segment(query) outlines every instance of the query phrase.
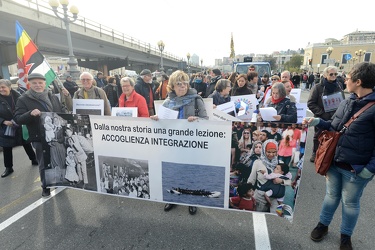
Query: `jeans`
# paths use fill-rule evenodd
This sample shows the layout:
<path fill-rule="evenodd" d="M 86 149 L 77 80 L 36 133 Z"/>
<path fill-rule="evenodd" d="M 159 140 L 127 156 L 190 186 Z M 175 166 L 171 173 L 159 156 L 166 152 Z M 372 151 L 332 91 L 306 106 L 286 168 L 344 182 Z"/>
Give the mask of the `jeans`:
<path fill-rule="evenodd" d="M 341 233 L 347 235 L 351 236 L 357 222 L 360 211 L 360 199 L 364 189 L 368 183 L 373 177 L 366 179 L 359 177 L 353 172 L 345 170 L 333 165 L 330 168 L 326 176 L 326 194 L 324 199 L 320 216 L 320 222 L 327 226 L 331 223 L 335 212 L 340 202 L 342 203 L 342 214 Z"/>

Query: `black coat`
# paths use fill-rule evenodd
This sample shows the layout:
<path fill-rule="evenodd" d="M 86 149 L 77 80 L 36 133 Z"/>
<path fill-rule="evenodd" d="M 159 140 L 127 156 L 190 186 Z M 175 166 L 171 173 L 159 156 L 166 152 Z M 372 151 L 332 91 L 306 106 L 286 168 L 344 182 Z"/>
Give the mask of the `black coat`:
<path fill-rule="evenodd" d="M 22 130 L 20 125 L 16 130 L 16 136 L 12 137 L 4 135 L 7 126 L 2 123 L 5 121 L 10 121 L 14 119 L 15 105 L 17 101 L 17 100 L 20 96 L 20 94 L 14 90 L 11 90 L 10 95 L 13 97 L 14 105 L 13 107 L 8 104 L 8 103 L 2 95 L 0 95 L 0 122 L 1 126 L 0 131 L 0 146 L 3 147 L 12 147 L 23 144 L 22 143 Z"/>
<path fill-rule="evenodd" d="M 332 94 L 336 92 L 341 92 L 344 98 L 344 94 L 341 86 L 339 82 L 335 82 L 331 84 L 336 84 L 336 88 L 333 92 L 329 93 L 330 92 L 326 89 L 325 89 L 323 84 L 319 83 L 314 86 L 310 92 L 310 95 L 308 99 L 307 104 L 308 107 L 314 115 L 314 117 L 319 117 L 323 119 L 324 120 L 329 120 L 335 112 L 336 111 L 325 112 L 322 97 L 323 95 L 327 95 Z"/>
<path fill-rule="evenodd" d="M 152 90 L 153 100 L 157 100 L 156 98 L 155 91 L 155 87 L 153 83 L 149 84 L 150 83 L 145 83 L 141 77 L 139 77 L 134 87 L 135 91 L 139 94 L 143 96 L 146 100 L 147 105 L 149 108 L 150 100 L 150 89 Z M 152 102 L 152 106 L 154 105 Z"/>
<path fill-rule="evenodd" d="M 278 122 L 291 123 L 296 123 L 297 121 L 297 110 L 296 106 L 294 102 L 291 102 L 289 98 L 284 98 L 283 100 L 276 104 L 273 104 L 272 102 L 267 106 L 269 107 L 273 107 L 276 109 L 277 113 L 277 115 L 281 115 L 281 120 Z"/>
<path fill-rule="evenodd" d="M 37 109 L 43 112 L 47 112 L 66 113 L 68 112 L 64 106 L 60 102 L 58 98 L 50 92 L 48 92 L 48 95 L 53 107 L 53 110 L 47 110 L 43 104 L 38 100 L 31 95 L 30 94 L 30 90 L 25 93 L 25 94 L 18 98 L 18 100 L 16 104 L 16 108 L 14 118 L 17 124 L 25 124 L 27 127 L 29 135 L 28 141 L 35 142 L 41 142 L 41 138 L 40 117 L 33 116 L 30 114 L 32 110 Z"/>

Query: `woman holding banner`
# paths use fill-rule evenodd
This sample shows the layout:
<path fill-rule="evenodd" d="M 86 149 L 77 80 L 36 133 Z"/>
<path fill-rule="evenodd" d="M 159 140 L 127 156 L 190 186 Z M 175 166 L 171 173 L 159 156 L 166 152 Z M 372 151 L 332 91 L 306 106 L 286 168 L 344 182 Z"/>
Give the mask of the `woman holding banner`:
<path fill-rule="evenodd" d="M 169 80 L 168 84 L 167 89 L 169 93 L 167 98 L 164 101 L 162 105 L 167 108 L 178 111 L 178 119 L 186 119 L 190 122 L 200 119 L 208 119 L 207 113 L 204 104 L 202 97 L 198 95 L 196 90 L 190 87 L 189 81 L 189 77 L 184 71 L 178 70 L 171 74 Z M 169 211 L 176 205 L 174 204 L 167 203 L 164 208 L 164 211 Z M 197 208 L 194 206 L 189 206 L 189 212 L 192 216 L 197 212 Z M 159 119 L 157 115 L 151 117 L 154 121 Z"/>

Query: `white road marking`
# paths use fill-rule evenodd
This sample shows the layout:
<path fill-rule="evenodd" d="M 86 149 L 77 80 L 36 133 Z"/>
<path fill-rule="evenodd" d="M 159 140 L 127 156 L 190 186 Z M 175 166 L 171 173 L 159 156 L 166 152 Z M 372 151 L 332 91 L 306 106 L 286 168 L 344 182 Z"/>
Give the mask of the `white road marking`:
<path fill-rule="evenodd" d="M 0 224 L 0 232 L 5 229 L 12 224 L 23 217 L 24 216 L 50 199 L 55 196 L 62 191 L 65 190 L 65 187 L 61 187 L 63 188 L 57 188 L 52 191 L 51 190 L 51 195 L 47 198 L 42 198 L 38 200 L 11 217 Z"/>
<path fill-rule="evenodd" d="M 268 231 L 266 219 L 265 214 L 261 213 L 258 213 L 254 212 L 253 215 L 254 236 L 255 248 L 257 250 L 270 250 L 271 248 Z"/>

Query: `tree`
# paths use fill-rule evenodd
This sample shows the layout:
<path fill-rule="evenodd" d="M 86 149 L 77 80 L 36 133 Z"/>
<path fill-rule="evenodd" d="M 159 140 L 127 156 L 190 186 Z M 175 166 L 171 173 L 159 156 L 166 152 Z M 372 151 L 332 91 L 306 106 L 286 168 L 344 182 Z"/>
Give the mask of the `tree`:
<path fill-rule="evenodd" d="M 296 68 L 300 69 L 301 64 L 302 66 L 303 60 L 303 56 L 300 55 L 300 54 L 296 54 L 292 56 L 289 62 L 289 67 Z"/>
<path fill-rule="evenodd" d="M 277 68 L 276 62 L 276 58 L 271 56 L 272 55 L 269 55 L 264 57 L 264 61 L 269 62 L 270 64 L 271 70 L 276 70 Z"/>

